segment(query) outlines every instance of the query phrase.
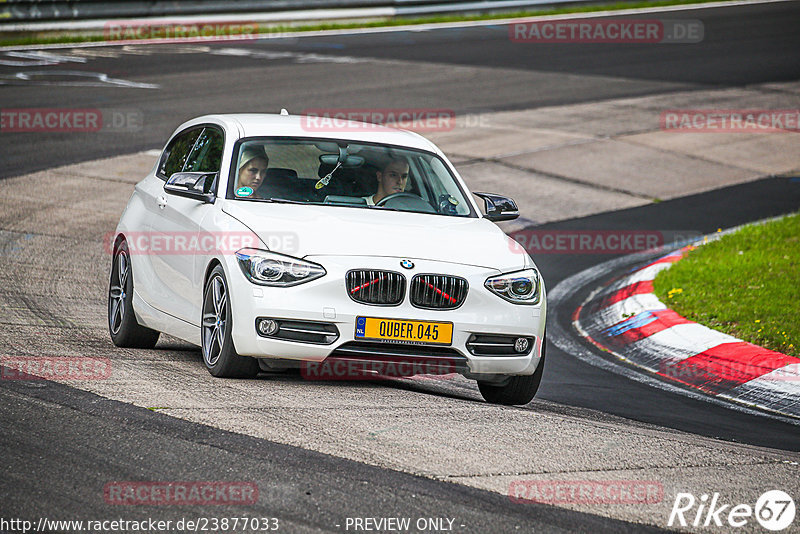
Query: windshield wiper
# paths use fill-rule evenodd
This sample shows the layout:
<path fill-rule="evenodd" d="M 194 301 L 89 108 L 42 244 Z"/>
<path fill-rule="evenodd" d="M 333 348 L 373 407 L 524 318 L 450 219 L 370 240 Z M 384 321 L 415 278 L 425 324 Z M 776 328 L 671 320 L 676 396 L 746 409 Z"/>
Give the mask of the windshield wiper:
<path fill-rule="evenodd" d="M 369 206 L 369 205 L 365 207 L 373 209 L 378 209 L 382 210 L 409 213 L 428 214 L 450 216 L 456 216 L 442 213 L 435 211 L 426 211 L 405 209 L 401 209 L 382 206 Z M 462 215 L 457 215 L 458 216 Z"/>
<path fill-rule="evenodd" d="M 298 204 L 307 204 L 307 202 L 292 200 L 280 198 L 269 198 L 268 201 L 277 203 Z"/>
<path fill-rule="evenodd" d="M 390 211 L 395 211 L 399 212 L 404 211 L 410 211 L 408 210 L 403 210 L 396 208 L 387 207 L 385 206 L 367 205 L 366 207 L 370 208 L 371 209 L 376 209 Z"/>

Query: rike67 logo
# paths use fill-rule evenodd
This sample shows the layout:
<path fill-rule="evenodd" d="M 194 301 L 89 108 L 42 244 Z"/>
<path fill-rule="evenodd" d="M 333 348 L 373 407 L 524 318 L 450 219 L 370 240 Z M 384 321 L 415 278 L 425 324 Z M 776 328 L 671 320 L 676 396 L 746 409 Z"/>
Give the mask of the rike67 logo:
<path fill-rule="evenodd" d="M 704 494 L 697 498 L 692 493 L 677 493 L 668 521 L 667 527 L 732 527 L 737 528 L 747 526 L 754 519 L 765 529 L 772 531 L 782 531 L 794 523 L 796 511 L 794 500 L 786 493 L 780 490 L 771 490 L 762 494 L 756 501 L 754 506 L 746 503 L 734 504 L 724 502 L 719 493 Z"/>

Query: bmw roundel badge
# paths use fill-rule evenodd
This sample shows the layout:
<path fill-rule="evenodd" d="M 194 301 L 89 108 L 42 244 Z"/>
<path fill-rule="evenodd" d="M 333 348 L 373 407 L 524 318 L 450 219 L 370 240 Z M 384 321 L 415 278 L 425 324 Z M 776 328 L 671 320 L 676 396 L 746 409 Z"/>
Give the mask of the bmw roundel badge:
<path fill-rule="evenodd" d="M 405 259 L 400 262 L 400 263 L 403 268 L 408 269 L 413 269 L 414 267 L 414 263 L 409 260 Z"/>

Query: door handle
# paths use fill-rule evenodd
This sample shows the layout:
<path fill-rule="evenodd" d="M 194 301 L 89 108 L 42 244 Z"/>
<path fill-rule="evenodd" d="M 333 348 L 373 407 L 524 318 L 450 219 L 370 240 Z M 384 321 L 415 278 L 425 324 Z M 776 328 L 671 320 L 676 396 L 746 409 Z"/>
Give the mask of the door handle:
<path fill-rule="evenodd" d="M 159 208 L 163 209 L 166 207 L 167 203 L 167 198 L 163 195 L 157 198 L 156 202 Z"/>

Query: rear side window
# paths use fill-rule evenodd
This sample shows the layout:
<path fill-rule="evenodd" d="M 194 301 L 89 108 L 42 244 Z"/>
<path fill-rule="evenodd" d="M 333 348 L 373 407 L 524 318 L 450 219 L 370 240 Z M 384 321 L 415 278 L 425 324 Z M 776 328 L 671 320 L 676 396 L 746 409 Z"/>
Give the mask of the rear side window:
<path fill-rule="evenodd" d="M 215 128 L 206 127 L 196 141 L 183 167 L 183 172 L 220 172 L 224 140 L 221 132 Z"/>
<path fill-rule="evenodd" d="M 198 138 L 202 132 L 204 128 L 195 128 L 182 133 L 178 135 L 171 141 L 162 157 L 161 164 L 158 174 L 161 179 L 166 180 L 173 174 L 177 172 L 181 172 Z"/>

